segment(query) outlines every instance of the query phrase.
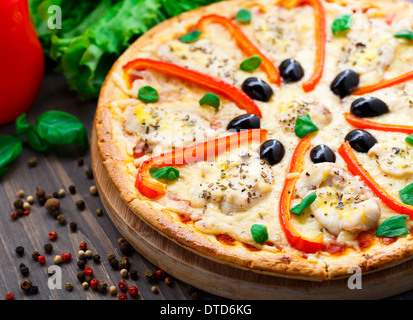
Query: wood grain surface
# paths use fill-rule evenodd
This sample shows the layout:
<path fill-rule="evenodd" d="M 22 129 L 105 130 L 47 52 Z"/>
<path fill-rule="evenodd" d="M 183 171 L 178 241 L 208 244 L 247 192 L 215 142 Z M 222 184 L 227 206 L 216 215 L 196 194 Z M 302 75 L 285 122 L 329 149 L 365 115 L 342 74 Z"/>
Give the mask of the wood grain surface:
<path fill-rule="evenodd" d="M 38 153 L 25 146 L 19 159 L 10 166 L 9 170 L 0 180 L 0 257 L 0 300 L 4 300 L 6 292 L 14 292 L 16 300 L 52 299 L 61 300 L 105 299 L 112 300 L 118 298 L 109 293 L 103 294 L 90 288 L 85 291 L 76 277 L 79 270 L 77 264 L 80 241 L 86 241 L 89 249 L 101 256 L 101 265 L 89 260 L 86 266 L 92 267 L 96 279 L 107 282 L 109 286 L 116 285 L 122 278 L 118 270 L 112 269 L 106 257 L 108 253 L 114 253 L 119 260 L 124 256 L 119 250 L 118 239 L 122 237 L 105 211 L 102 216 L 97 216 L 95 210 L 99 208 L 104 209 L 100 196 L 94 196 L 89 193 L 90 186 L 95 185 L 95 181 L 87 177 L 86 170 L 91 167 L 90 152 L 80 156 L 84 159 L 84 166 L 79 166 L 77 160 L 79 156 L 75 151 L 63 148 L 47 153 Z M 37 116 L 48 110 L 61 110 L 72 114 L 79 118 L 86 127 L 90 136 L 97 101 L 82 102 L 70 91 L 64 78 L 48 70 L 40 93 L 28 114 L 28 121 L 34 123 Z M 129 258 L 132 269 L 138 270 L 139 280 L 125 279 L 129 285 L 136 285 L 141 293 L 134 299 L 166 299 L 191 300 L 195 298 L 208 300 L 217 298 L 196 288 L 189 288 L 186 283 L 173 279 L 172 285 L 167 285 L 163 280 L 150 283 L 145 278 L 146 270 L 156 270 L 163 267 L 153 265 L 135 251 Z M 66 190 L 66 196 L 61 199 L 62 212 L 67 218 L 67 223 L 63 226 L 36 202 L 32 205 L 30 215 L 14 220 L 10 218 L 14 200 L 18 199 L 17 190 L 24 190 L 26 196 L 35 195 L 36 188 L 42 188 L 48 193 L 56 192 L 62 188 Z M 47 268 L 53 264 L 53 256 L 68 252 L 72 253 L 72 261 L 60 265 L 62 272 L 62 289 L 49 290 Z M 38 294 L 27 294 L 20 289 L 20 282 L 26 278 L 20 272 L 19 266 L 23 262 L 30 270 L 28 277 L 39 289 Z M 31 257 L 34 250 L 46 256 L 46 263 L 42 266 Z M 0 134 L 12 134 L 15 130 L 13 124 L 0 127 Z M 86 202 L 86 209 L 82 211 L 78 210 L 75 204 L 80 198 Z M 38 165 L 34 168 L 28 167 L 28 160 L 32 157 L 37 157 Z M 51 254 L 45 254 L 44 247 L 45 243 L 52 243 L 54 249 Z M 59 234 L 56 241 L 48 240 L 48 233 L 53 230 Z M 75 232 L 70 231 L 69 224 L 72 220 L 77 223 L 79 229 Z M 17 246 L 24 246 L 25 252 L 21 258 L 15 251 Z M 68 190 L 69 185 L 75 185 L 78 192 L 72 196 Z M 64 286 L 67 281 L 74 285 L 73 291 L 67 291 Z M 151 289 L 154 285 L 159 289 L 158 293 L 154 294 Z"/>

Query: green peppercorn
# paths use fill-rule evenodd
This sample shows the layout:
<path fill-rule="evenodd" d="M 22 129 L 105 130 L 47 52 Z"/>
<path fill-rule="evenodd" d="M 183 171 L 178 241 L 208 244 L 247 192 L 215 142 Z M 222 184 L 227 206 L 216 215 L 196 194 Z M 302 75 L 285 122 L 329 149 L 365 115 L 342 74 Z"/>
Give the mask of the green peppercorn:
<path fill-rule="evenodd" d="M 28 163 L 29 167 L 34 168 L 32 167 L 36 167 L 38 163 L 38 159 L 35 157 L 31 157 L 28 161 Z"/>
<path fill-rule="evenodd" d="M 112 253 L 111 253 L 107 255 L 107 260 L 109 261 L 113 259 L 115 259 L 116 256 Z"/>
<path fill-rule="evenodd" d="M 72 291 L 73 289 L 73 284 L 69 282 L 68 281 L 65 285 L 66 290 L 68 291 Z"/>
<path fill-rule="evenodd" d="M 97 290 L 102 293 L 105 293 L 107 291 L 108 285 L 106 282 L 100 281 L 97 286 Z"/>
<path fill-rule="evenodd" d="M 103 214 L 103 213 L 102 209 L 98 208 L 97 210 L 96 208 L 96 215 L 98 216 L 102 216 Z"/>
<path fill-rule="evenodd" d="M 156 274 L 154 270 L 149 269 L 145 274 L 145 279 L 150 282 L 152 282 L 156 280 Z"/>
<path fill-rule="evenodd" d="M 129 261 L 125 259 L 123 259 L 119 261 L 118 264 L 118 268 L 121 269 L 126 269 L 128 270 L 130 266 Z"/>
<path fill-rule="evenodd" d="M 59 223 L 63 225 L 64 223 L 65 225 L 66 220 L 66 216 L 61 214 L 57 216 L 57 219 Z"/>

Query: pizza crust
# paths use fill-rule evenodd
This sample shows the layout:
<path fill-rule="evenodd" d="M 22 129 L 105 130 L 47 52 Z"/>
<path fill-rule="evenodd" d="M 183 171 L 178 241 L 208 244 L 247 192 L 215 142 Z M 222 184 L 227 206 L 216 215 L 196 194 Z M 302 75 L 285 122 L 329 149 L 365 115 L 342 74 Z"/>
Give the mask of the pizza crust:
<path fill-rule="evenodd" d="M 111 107 L 112 102 L 130 98 L 114 82 L 114 74 L 122 74 L 122 66 L 139 56 L 149 55 L 141 49 L 175 38 L 176 35 L 185 33 L 187 26 L 193 25 L 204 15 L 218 12 L 224 15 L 228 12 L 232 12 L 235 6 L 243 7 L 255 2 L 234 0 L 221 2 L 186 13 L 161 23 L 142 36 L 125 51 L 112 67 L 101 90 L 95 118 L 95 126 L 99 151 L 105 168 L 111 180 L 122 198 L 131 210 L 150 226 L 169 239 L 181 246 L 195 253 L 217 262 L 226 264 L 234 267 L 282 277 L 317 281 L 341 278 L 349 276 L 349 269 L 354 266 L 359 266 L 362 272 L 366 273 L 398 264 L 412 258 L 413 245 L 410 236 L 398 240 L 393 244 L 385 246 L 377 244 L 363 252 L 354 252 L 336 257 L 332 256 L 324 259 L 298 254 L 296 250 L 283 250 L 279 252 L 257 251 L 250 251 L 240 244 L 234 246 L 224 245 L 211 236 L 201 233 L 190 223 L 183 223 L 173 212 L 166 212 L 159 205 L 141 197 L 135 187 L 135 181 L 137 170 L 133 165 L 133 158 L 126 151 L 127 147 L 120 137 L 123 130 L 119 115 Z M 398 0 L 388 1 L 362 1 L 361 5 L 372 5 L 386 9 L 391 8 L 393 11 L 396 3 L 400 6 L 400 10 L 408 7 L 411 11 L 411 5 L 403 1 Z M 339 4 L 354 3 L 354 1 L 331 1 Z"/>

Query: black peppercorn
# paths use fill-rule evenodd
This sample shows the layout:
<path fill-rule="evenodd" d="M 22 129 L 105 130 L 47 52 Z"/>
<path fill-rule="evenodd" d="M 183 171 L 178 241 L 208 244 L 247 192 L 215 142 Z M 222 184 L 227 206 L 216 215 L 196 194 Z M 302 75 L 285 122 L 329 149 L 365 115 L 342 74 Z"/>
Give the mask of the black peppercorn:
<path fill-rule="evenodd" d="M 118 263 L 118 267 L 120 270 L 125 269 L 129 270 L 130 266 L 129 261 L 126 259 L 121 259 Z"/>
<path fill-rule="evenodd" d="M 19 217 L 23 216 L 24 212 L 22 208 L 21 210 L 20 208 L 16 210 L 16 214 L 18 218 Z"/>
<path fill-rule="evenodd" d="M 46 253 L 50 254 L 53 250 L 53 245 L 50 243 L 48 243 L 44 245 L 44 249 Z"/>
<path fill-rule="evenodd" d="M 82 200 L 78 200 L 76 203 L 77 208 L 80 210 L 84 210 L 85 208 L 85 202 Z"/>
<path fill-rule="evenodd" d="M 39 256 L 40 256 L 40 253 L 38 251 L 34 251 L 32 254 L 32 258 L 36 261 L 37 261 Z"/>
<path fill-rule="evenodd" d="M 88 179 L 93 179 L 93 172 L 91 168 L 87 168 L 85 172 Z"/>
<path fill-rule="evenodd" d="M 73 196 L 76 192 L 76 187 L 74 185 L 70 185 L 69 187 L 69 191 Z"/>
<path fill-rule="evenodd" d="M 132 280 L 138 280 L 138 274 L 137 270 L 133 269 L 134 270 L 130 270 L 129 274 Z"/>
<path fill-rule="evenodd" d="M 85 280 L 86 275 L 84 271 L 79 271 L 77 274 L 77 278 L 82 284 Z"/>
<path fill-rule="evenodd" d="M 79 167 L 80 167 L 84 165 L 84 159 L 81 157 L 80 156 L 77 160 L 77 163 Z"/>
<path fill-rule="evenodd" d="M 109 262 L 112 268 L 116 270 L 118 270 L 119 266 L 119 261 L 115 258 L 114 258 L 109 261 Z"/>
<path fill-rule="evenodd" d="M 24 254 L 24 247 L 22 246 L 17 246 L 15 250 L 18 255 L 21 256 Z"/>
<path fill-rule="evenodd" d="M 38 292 L 38 286 L 34 285 L 32 285 L 29 291 L 31 295 L 32 294 L 37 294 Z"/>
<path fill-rule="evenodd" d="M 71 227 L 69 228 L 73 231 L 76 231 L 77 229 L 77 223 L 75 222 L 71 222 L 69 226 Z"/>
<path fill-rule="evenodd" d="M 92 258 L 95 263 L 100 263 L 101 259 L 99 255 L 98 254 L 94 254 Z"/>
<path fill-rule="evenodd" d="M 20 285 L 20 286 L 23 291 L 28 291 L 32 286 L 32 282 L 28 279 L 23 280 Z"/>
<path fill-rule="evenodd" d="M 38 201 L 41 206 L 44 206 L 46 202 L 46 199 L 44 198 L 39 198 Z"/>
<path fill-rule="evenodd" d="M 59 196 L 58 192 L 53 192 L 52 197 L 58 199 L 59 197 Z"/>
<path fill-rule="evenodd" d="M 28 267 L 26 266 L 22 267 L 20 269 L 21 274 L 26 277 L 28 276 L 30 271 Z"/>
<path fill-rule="evenodd" d="M 43 198 L 44 199 L 46 194 L 45 191 L 46 190 L 41 189 L 37 189 L 36 192 L 36 197 L 39 199 Z"/>
<path fill-rule="evenodd" d="M 120 244 L 120 251 L 127 256 L 128 256 L 132 253 L 133 249 L 131 245 L 127 242 L 125 241 Z"/>
<path fill-rule="evenodd" d="M 86 265 L 86 261 L 79 259 L 77 262 L 77 266 L 81 269 L 83 270 L 84 269 Z"/>
<path fill-rule="evenodd" d="M 19 199 L 15 200 L 13 204 L 16 209 L 23 209 L 23 207 L 24 203 L 22 199 Z"/>

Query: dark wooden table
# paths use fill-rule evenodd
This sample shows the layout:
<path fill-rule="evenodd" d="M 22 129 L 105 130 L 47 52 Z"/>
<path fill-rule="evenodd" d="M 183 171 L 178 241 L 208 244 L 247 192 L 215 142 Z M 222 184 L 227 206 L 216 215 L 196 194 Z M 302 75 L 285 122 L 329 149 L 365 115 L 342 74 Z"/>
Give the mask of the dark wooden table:
<path fill-rule="evenodd" d="M 122 237 L 105 212 L 99 217 L 95 210 L 103 207 L 100 197 L 89 194 L 89 188 L 94 185 L 94 180 L 87 177 L 86 172 L 91 165 L 89 151 L 82 156 L 84 164 L 79 167 L 77 154 L 63 150 L 58 150 L 44 154 L 35 152 L 25 145 L 21 158 L 11 165 L 9 170 L 0 180 L 0 211 L 1 215 L 0 230 L 0 299 L 4 300 L 6 293 L 13 292 L 16 299 L 39 300 L 114 300 L 118 298 L 109 293 L 103 294 L 91 288 L 83 289 L 76 276 L 80 270 L 77 265 L 79 247 L 80 241 L 85 241 L 91 251 L 101 256 L 101 263 L 97 264 L 91 259 L 86 264 L 94 270 L 94 278 L 115 286 L 122 278 L 119 271 L 112 268 L 106 258 L 109 253 L 114 253 L 119 260 L 125 255 L 119 249 L 118 239 Z M 28 114 L 28 121 L 34 123 L 37 116 L 48 110 L 61 110 L 72 114 L 79 118 L 86 127 L 90 137 L 97 101 L 82 102 L 69 89 L 63 76 L 48 71 L 45 76 L 42 88 L 34 104 Z M 162 279 L 151 283 L 145 277 L 147 270 L 156 270 L 163 266 L 154 266 L 136 251 L 129 257 L 132 270 L 137 270 L 139 278 L 135 280 L 126 277 L 127 284 L 138 286 L 140 293 L 135 299 L 191 300 L 196 299 L 208 300 L 220 298 L 174 279 L 172 285 L 167 285 Z M 18 190 L 23 190 L 26 197 L 30 195 L 35 196 L 36 188 L 44 189 L 48 193 L 58 192 L 61 188 L 66 190 L 66 196 L 61 198 L 62 212 L 67 218 L 67 223 L 62 225 L 36 202 L 32 205 L 30 215 L 14 220 L 10 217 Z M 47 269 L 50 265 L 54 265 L 53 257 L 69 252 L 73 255 L 71 261 L 60 265 L 62 273 L 62 289 L 49 289 Z M 20 289 L 20 282 L 28 277 L 39 289 L 38 294 L 27 294 Z M 46 256 L 46 263 L 41 265 L 31 257 L 35 250 Z M 0 128 L 0 134 L 10 134 L 14 132 L 14 123 Z M 413 299 L 413 291 L 410 291 L 390 299 Z M 22 276 L 19 266 L 22 262 L 31 270 L 27 277 Z M 75 203 L 81 199 L 85 201 L 86 209 L 80 212 Z M 52 243 L 54 249 L 50 255 L 44 252 L 45 243 Z M 28 160 L 35 156 L 38 160 L 37 166 L 33 168 L 29 167 Z M 20 257 L 15 251 L 17 246 L 22 246 L 26 249 L 24 255 Z M 47 238 L 50 231 L 56 231 L 59 237 L 53 241 Z M 76 232 L 71 231 L 68 224 L 73 221 L 79 226 Z M 78 192 L 72 196 L 68 190 L 69 185 L 75 185 Z M 65 289 L 65 282 L 70 282 L 75 286 L 71 292 Z M 157 286 L 158 293 L 152 293 L 152 286 Z"/>

